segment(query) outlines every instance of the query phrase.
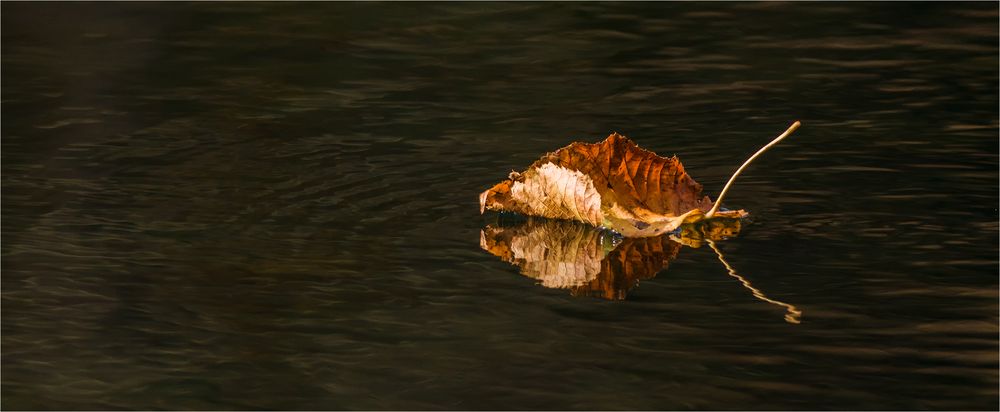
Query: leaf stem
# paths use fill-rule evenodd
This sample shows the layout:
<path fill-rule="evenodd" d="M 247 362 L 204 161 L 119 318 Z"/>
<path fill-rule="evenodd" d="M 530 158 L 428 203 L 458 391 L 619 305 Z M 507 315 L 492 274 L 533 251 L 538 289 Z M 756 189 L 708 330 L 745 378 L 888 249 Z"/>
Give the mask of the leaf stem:
<path fill-rule="evenodd" d="M 735 172 L 728 181 L 722 190 L 719 196 L 716 200 L 711 210 L 705 214 L 705 218 L 711 218 L 718 210 L 722 203 L 722 201 L 736 178 L 753 160 L 788 136 L 802 125 L 799 121 L 795 121 L 787 130 L 769 143 L 760 149 L 742 164 Z"/>

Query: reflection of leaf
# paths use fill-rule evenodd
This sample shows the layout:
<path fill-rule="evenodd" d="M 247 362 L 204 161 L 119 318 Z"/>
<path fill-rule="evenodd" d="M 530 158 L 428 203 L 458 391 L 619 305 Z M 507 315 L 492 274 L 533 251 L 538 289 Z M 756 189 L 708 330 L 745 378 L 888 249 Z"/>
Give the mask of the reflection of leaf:
<path fill-rule="evenodd" d="M 741 219 L 731 218 L 717 218 L 719 219 L 703 220 L 689 224 L 682 225 L 676 233 L 670 235 L 671 239 L 686 246 L 697 248 L 701 247 L 704 241 L 720 240 L 727 238 L 734 237 L 739 234 L 742 224 Z"/>
<path fill-rule="evenodd" d="M 730 266 L 714 242 L 737 235 L 742 227 L 740 219 L 711 219 L 681 226 L 677 232 L 667 236 L 624 238 L 605 230 L 566 220 L 529 218 L 518 223 L 500 221 L 481 230 L 480 244 L 482 248 L 505 261 L 518 266 L 522 274 L 538 280 L 541 285 L 549 288 L 570 289 L 572 295 L 598 297 L 611 300 L 624 300 L 629 291 L 641 281 L 652 278 L 667 268 L 669 262 L 675 259 L 683 245 L 697 248 L 707 243 L 715 251 L 730 276 L 737 279 L 757 299 L 786 309 L 785 321 L 799 324 L 802 312 L 790 304 L 769 298 Z"/>
<path fill-rule="evenodd" d="M 668 263 L 676 257 L 682 245 L 665 236 L 638 238 L 621 238 L 607 231 L 565 220 L 529 219 L 522 224 L 513 226 L 489 225 L 482 230 L 480 242 L 482 248 L 508 262 L 518 266 L 523 275 L 539 280 L 544 287 L 570 289 L 574 296 L 592 296 L 615 300 L 624 299 L 628 291 L 637 285 L 639 281 L 651 278 L 667 267 Z M 719 233 L 725 232 L 734 234 L 739 232 L 739 219 L 714 220 L 731 223 L 727 230 L 718 229 L 713 232 L 704 232 L 697 226 L 681 232 L 700 239 L 721 239 Z"/>
<path fill-rule="evenodd" d="M 665 158 L 641 148 L 624 136 L 614 133 L 601 143 L 591 144 L 577 142 L 544 156 L 521 173 L 514 172 L 506 179 L 480 195 L 481 211 L 489 210 L 510 211 L 528 215 L 559 219 L 569 219 L 612 229 L 628 237 L 657 236 L 674 230 L 683 223 L 701 220 L 706 212 L 712 209 L 713 203 L 707 196 L 702 195 L 702 186 L 688 176 L 677 157 Z M 719 212 L 717 216 L 740 217 L 746 214 L 742 211 Z"/>
<path fill-rule="evenodd" d="M 628 291 L 638 285 L 639 281 L 653 278 L 661 271 L 666 269 L 670 261 L 675 259 L 680 249 L 681 245 L 664 236 L 639 238 L 627 238 L 602 261 L 600 276 L 586 284 L 573 288 L 571 292 L 574 296 L 590 296 L 613 300 L 621 300 L 625 298 Z"/>
<path fill-rule="evenodd" d="M 524 224 L 511 228 L 488 226 L 481 231 L 481 247 L 508 262 L 518 265 L 525 276 L 540 280 L 543 286 L 553 288 L 565 288 L 579 286 L 596 278 L 601 270 L 601 263 L 606 255 L 605 244 L 613 246 L 613 236 L 596 228 L 567 221 L 530 219 Z"/>

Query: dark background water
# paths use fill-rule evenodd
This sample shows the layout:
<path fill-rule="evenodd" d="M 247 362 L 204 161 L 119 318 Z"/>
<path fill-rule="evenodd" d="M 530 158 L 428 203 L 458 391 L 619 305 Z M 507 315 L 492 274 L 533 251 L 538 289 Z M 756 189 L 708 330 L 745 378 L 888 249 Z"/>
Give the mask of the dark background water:
<path fill-rule="evenodd" d="M 6 409 L 152 408 L 191 409 L 998 409 L 998 16 L 996 3 L 420 3 L 210 3 L 2 3 L 2 406 Z M 783 322 L 783 309 L 756 299 L 729 275 L 709 248 L 683 248 L 667 270 L 634 288 L 625 302 L 573 297 L 566 290 L 545 289 L 479 247 L 478 193 L 543 154 L 575 140 L 598 141 L 616 130 L 664 156 L 676 153 L 713 198 L 736 166 L 795 119 L 805 126 L 748 170 L 725 203 L 753 214 L 739 237 L 718 244 L 731 265 L 769 297 L 793 304 L 803 312 L 800 325 Z"/>

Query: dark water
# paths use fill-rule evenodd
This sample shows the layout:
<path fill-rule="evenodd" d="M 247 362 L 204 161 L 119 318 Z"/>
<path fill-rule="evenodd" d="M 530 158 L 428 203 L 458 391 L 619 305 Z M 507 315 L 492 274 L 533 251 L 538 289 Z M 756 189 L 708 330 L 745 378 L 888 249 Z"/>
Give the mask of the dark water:
<path fill-rule="evenodd" d="M 585 4 L 556 3 L 34 4 L 2 3 L 2 407 L 6 409 L 257 409 L 998 409 L 998 16 L 996 3 L 683 3 Z M 738 237 L 714 243 L 734 270 L 759 292 L 801 310 L 800 323 L 787 322 L 785 308 L 759 299 L 728 271 L 711 248 L 677 247 L 668 268 L 641 282 L 621 301 L 576 296 L 564 289 L 547 289 L 480 247 L 480 231 L 493 217 L 480 217 L 476 195 L 509 173 L 574 140 L 597 141 L 617 130 L 659 154 L 678 154 L 689 172 L 714 197 L 734 167 L 796 119 L 804 126 L 742 175 L 725 204 L 751 212 Z"/>

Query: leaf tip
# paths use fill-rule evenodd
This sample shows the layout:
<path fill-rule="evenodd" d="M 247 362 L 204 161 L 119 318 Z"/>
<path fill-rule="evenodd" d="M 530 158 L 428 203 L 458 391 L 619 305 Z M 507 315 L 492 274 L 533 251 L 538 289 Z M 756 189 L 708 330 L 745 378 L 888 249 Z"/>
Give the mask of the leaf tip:
<path fill-rule="evenodd" d="M 505 180 L 479 194 L 480 208 L 480 213 L 483 214 L 487 210 L 505 210 L 509 207 L 510 199 L 510 191 L 511 180 Z"/>

